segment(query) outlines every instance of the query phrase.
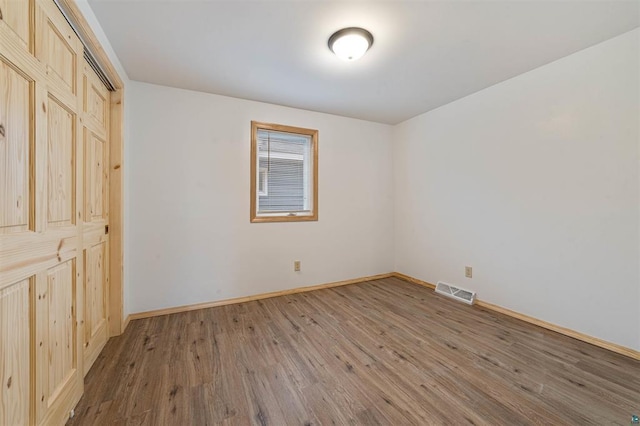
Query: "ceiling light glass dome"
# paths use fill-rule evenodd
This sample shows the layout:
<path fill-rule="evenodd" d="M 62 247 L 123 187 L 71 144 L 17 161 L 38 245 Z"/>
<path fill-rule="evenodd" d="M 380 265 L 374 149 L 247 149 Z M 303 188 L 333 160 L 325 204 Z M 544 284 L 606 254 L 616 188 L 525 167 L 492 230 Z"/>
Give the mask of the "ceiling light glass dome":
<path fill-rule="evenodd" d="M 371 33 L 365 29 L 354 27 L 350 27 L 335 32 L 329 39 L 328 44 L 330 49 L 341 59 L 348 61 L 353 61 L 362 57 L 373 44 L 373 37 Z"/>

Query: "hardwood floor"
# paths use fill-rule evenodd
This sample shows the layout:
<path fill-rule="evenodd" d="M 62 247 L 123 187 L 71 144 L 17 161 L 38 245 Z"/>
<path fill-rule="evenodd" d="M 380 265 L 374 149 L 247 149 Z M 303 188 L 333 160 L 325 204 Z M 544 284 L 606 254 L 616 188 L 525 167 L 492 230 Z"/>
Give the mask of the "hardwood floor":
<path fill-rule="evenodd" d="M 130 424 L 135 425 L 332 425 L 520 424 L 615 424 L 630 425 L 632 413 L 640 415 L 640 362 L 500 314 L 446 299 L 427 289 L 393 277 L 359 284 L 172 315 L 132 321 L 124 335 L 111 339 L 87 376 L 85 393 L 68 425 Z"/>

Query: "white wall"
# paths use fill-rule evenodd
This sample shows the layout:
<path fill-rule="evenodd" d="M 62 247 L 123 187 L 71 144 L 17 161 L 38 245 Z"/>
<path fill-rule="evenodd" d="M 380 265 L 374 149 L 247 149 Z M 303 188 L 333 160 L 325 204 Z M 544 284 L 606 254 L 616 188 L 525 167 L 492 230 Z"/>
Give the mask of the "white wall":
<path fill-rule="evenodd" d="M 130 243 L 128 262 L 131 269 L 130 310 L 136 312 L 231 298 L 386 273 L 393 270 L 392 130 L 390 126 L 261 103 L 135 82 L 128 86 L 127 98 L 130 108 L 131 140 L 129 160 L 130 220 L 128 231 Z M 250 120 L 319 129 L 319 221 L 291 223 L 249 223 L 250 179 Z M 302 272 L 293 272 L 293 260 L 302 261 Z"/>
<path fill-rule="evenodd" d="M 395 270 L 434 283 L 440 280 L 476 290 L 480 299 L 559 325 L 635 349 L 640 350 L 640 299 L 639 92 L 639 29 L 620 36 L 494 86 L 400 124 L 394 130 L 395 212 Z M 464 265 L 473 266 L 473 279 L 464 278 Z"/>

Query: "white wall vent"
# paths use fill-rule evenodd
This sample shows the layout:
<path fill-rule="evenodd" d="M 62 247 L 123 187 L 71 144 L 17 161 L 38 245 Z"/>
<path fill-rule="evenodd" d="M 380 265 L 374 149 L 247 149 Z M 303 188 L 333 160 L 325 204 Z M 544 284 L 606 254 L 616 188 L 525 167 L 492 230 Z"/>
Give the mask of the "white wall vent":
<path fill-rule="evenodd" d="M 437 284 L 435 291 L 441 294 L 463 302 L 471 305 L 474 303 L 476 296 L 476 292 L 464 289 L 459 288 L 443 282 L 439 281 Z"/>

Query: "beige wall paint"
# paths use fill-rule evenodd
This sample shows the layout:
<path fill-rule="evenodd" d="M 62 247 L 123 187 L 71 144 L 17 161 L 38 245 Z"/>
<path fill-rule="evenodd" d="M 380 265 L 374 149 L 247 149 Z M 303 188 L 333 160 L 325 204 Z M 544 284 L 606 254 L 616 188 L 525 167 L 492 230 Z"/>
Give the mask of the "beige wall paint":
<path fill-rule="evenodd" d="M 129 236 L 131 243 L 128 259 L 131 270 L 130 300 L 132 312 L 220 300 L 386 273 L 393 269 L 393 223 L 391 126 L 261 103 L 142 83 L 131 82 L 127 100 L 131 108 L 131 139 L 129 165 L 130 215 Z M 249 223 L 251 120 L 317 129 L 319 133 L 319 220 L 315 222 L 277 223 Z M 293 260 L 301 260 L 301 273 L 293 272 Z"/>
<path fill-rule="evenodd" d="M 639 187 L 639 46 L 640 30 L 635 30 L 504 82 L 398 125 L 394 130 L 395 258 L 396 270 L 430 282 L 445 281 L 475 290 L 482 300 L 624 346 L 640 350 Z M 464 265 L 473 266 L 473 279 L 464 278 Z"/>

